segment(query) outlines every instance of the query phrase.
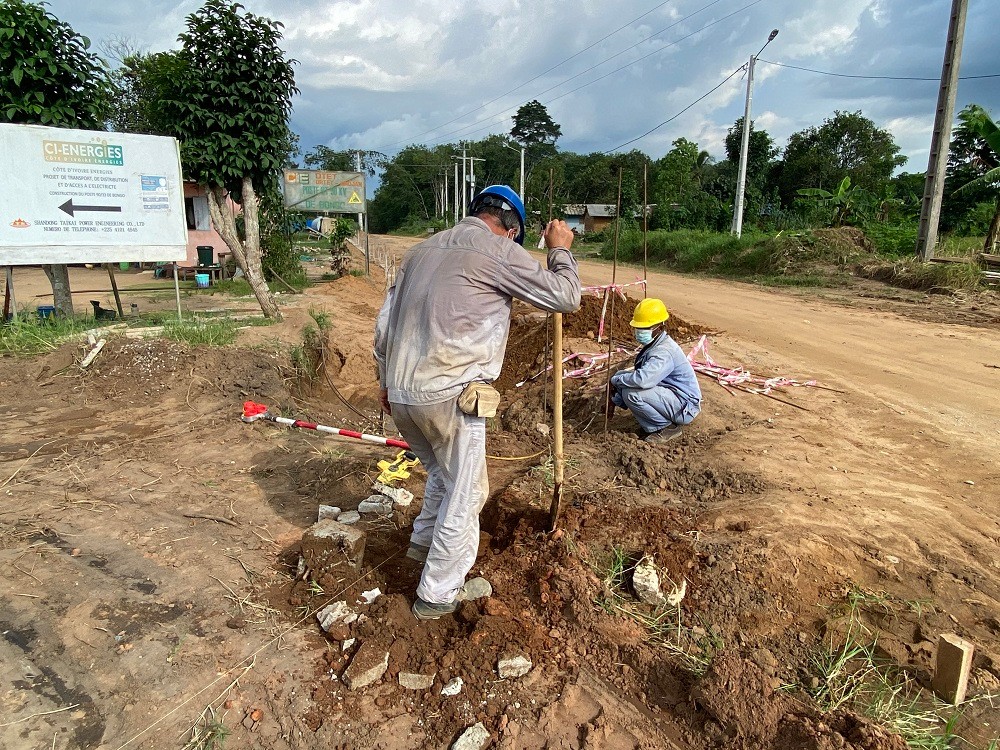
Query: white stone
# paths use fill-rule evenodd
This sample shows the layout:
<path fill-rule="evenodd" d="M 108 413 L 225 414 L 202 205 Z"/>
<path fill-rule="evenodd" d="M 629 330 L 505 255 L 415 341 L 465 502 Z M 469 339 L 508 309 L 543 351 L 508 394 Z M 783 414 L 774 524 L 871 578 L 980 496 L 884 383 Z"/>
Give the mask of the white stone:
<path fill-rule="evenodd" d="M 532 661 L 521 655 L 502 657 L 498 662 L 497 667 L 498 676 L 502 679 L 518 678 L 527 674 L 533 667 Z"/>
<path fill-rule="evenodd" d="M 441 696 L 448 697 L 459 695 L 463 687 L 463 681 L 461 677 L 455 677 L 444 686 L 441 691 Z"/>
<path fill-rule="evenodd" d="M 341 642 L 342 652 L 349 650 L 353 646 L 356 641 L 356 638 L 349 638 Z"/>
<path fill-rule="evenodd" d="M 337 520 L 340 523 L 347 525 L 351 525 L 357 523 L 361 518 L 360 512 L 354 511 L 347 511 L 340 514 Z"/>
<path fill-rule="evenodd" d="M 451 750 L 482 750 L 486 745 L 492 736 L 482 723 L 478 723 L 465 730 L 455 743 L 451 746 Z"/>
<path fill-rule="evenodd" d="M 328 631 L 333 625 L 341 623 L 346 624 L 351 624 L 357 620 L 358 616 L 345 601 L 338 601 L 320 610 L 316 615 L 321 627 L 324 631 Z"/>
<path fill-rule="evenodd" d="M 634 568 L 632 581 L 635 592 L 640 601 L 657 607 L 666 601 L 660 589 L 659 576 L 655 566 L 650 558 L 644 557 L 640 563 Z"/>
<path fill-rule="evenodd" d="M 548 424 L 540 423 L 536 424 L 535 428 L 538 433 L 543 436 L 548 436 L 550 432 L 550 428 Z"/>
<path fill-rule="evenodd" d="M 322 521 L 326 519 L 337 520 L 342 512 L 339 507 L 320 504 L 318 508 L 318 520 Z"/>
<path fill-rule="evenodd" d="M 366 591 L 362 592 L 361 598 L 366 604 L 370 604 L 374 602 L 382 593 L 380 589 L 376 587 L 376 588 Z"/>
<path fill-rule="evenodd" d="M 380 651 L 377 645 L 371 642 L 365 642 L 355 654 L 350 664 L 343 674 L 342 679 L 347 687 L 352 691 L 362 689 L 381 679 L 387 670 L 389 655 L 388 651 Z"/>
<path fill-rule="evenodd" d="M 402 487 L 393 487 L 377 482 L 372 486 L 374 491 L 391 499 L 397 506 L 404 507 L 409 506 L 412 502 L 414 498 L 413 493 Z"/>
<path fill-rule="evenodd" d="M 466 581 L 459 593 L 459 599 L 470 601 L 486 598 L 492 595 L 492 586 L 484 577 L 477 577 Z"/>
<path fill-rule="evenodd" d="M 376 513 L 382 515 L 389 515 L 392 511 L 392 500 L 382 495 L 372 495 L 360 503 L 357 510 L 360 514 L 371 513 Z"/>
<path fill-rule="evenodd" d="M 687 583 L 686 579 L 682 579 L 680 586 L 674 586 L 670 594 L 666 596 L 666 603 L 671 606 L 675 607 L 680 605 L 686 595 Z"/>
<path fill-rule="evenodd" d="M 398 681 L 401 687 L 412 690 L 428 690 L 433 684 L 436 673 L 428 675 L 416 673 L 400 672 L 398 676 Z"/>

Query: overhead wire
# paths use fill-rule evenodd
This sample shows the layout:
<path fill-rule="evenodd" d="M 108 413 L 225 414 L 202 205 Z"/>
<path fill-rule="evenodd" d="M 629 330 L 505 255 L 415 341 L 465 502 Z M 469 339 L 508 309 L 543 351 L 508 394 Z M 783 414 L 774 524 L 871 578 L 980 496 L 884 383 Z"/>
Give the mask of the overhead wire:
<path fill-rule="evenodd" d="M 758 62 L 785 68 L 842 78 L 874 80 L 909 81 L 929 81 L 940 82 L 940 77 L 893 76 L 875 75 L 846 74 L 820 70 L 757 58 Z M 960 76 L 958 80 L 972 80 L 979 79 L 1000 78 L 1000 74 L 986 74 L 984 75 Z"/>
<path fill-rule="evenodd" d="M 674 0 L 665 0 L 654 7 L 629 21 L 603 37 L 522 83 L 477 107 L 450 120 L 411 137 L 386 145 L 382 150 L 390 148 L 401 143 L 413 142 L 417 138 L 440 129 L 488 106 L 531 83 L 591 49 L 645 17 L 666 5 Z"/>
<path fill-rule="evenodd" d="M 699 97 L 669 118 L 660 123 L 644 133 L 621 144 L 602 153 L 606 154 L 610 154 L 651 134 L 657 130 L 673 121 L 718 90 L 739 73 L 747 69 L 747 64 L 744 64 L 731 73 L 718 84 L 707 92 Z"/>
<path fill-rule="evenodd" d="M 675 46 L 707 29 L 739 14 L 764 1 L 765 0 L 755 0 L 732 12 L 715 20 L 688 34 L 592 80 L 548 100 L 542 103 L 548 105 L 560 99 L 630 67 L 635 64 Z M 517 104 L 485 116 L 467 125 L 456 129 L 431 140 L 431 144 L 443 142 L 450 137 L 464 132 L 469 135 L 489 128 L 498 123 L 485 121 L 504 115 L 521 104 Z M 649 40 L 651 36 L 583 71 L 537 94 L 535 99 L 575 79 Z M 658 34 L 673 27 L 722 0 L 714 0 L 712 2 L 656 34 Z M 478 128 L 474 127 L 486 123 Z"/>

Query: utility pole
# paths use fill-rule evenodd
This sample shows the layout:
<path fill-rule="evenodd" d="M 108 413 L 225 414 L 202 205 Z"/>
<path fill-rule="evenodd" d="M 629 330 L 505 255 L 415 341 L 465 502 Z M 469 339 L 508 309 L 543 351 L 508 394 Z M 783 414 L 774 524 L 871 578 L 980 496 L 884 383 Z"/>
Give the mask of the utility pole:
<path fill-rule="evenodd" d="M 447 221 L 449 205 L 449 192 L 448 188 L 449 180 L 448 170 L 446 168 L 443 172 L 444 192 L 444 200 L 442 210 L 442 216 L 444 219 L 445 226 L 447 226 Z"/>
<path fill-rule="evenodd" d="M 925 262 L 933 259 L 938 236 L 938 229 L 943 198 L 950 143 L 950 138 L 955 106 L 968 4 L 968 0 L 953 0 L 936 112 L 922 202 L 918 237 L 916 249 L 917 255 Z"/>
<path fill-rule="evenodd" d="M 468 197 L 468 184 L 466 147 L 463 147 L 462 152 L 462 216 L 464 219 L 467 215 Z"/>
<path fill-rule="evenodd" d="M 741 147 L 733 217 L 731 231 L 736 237 L 741 237 L 742 231 L 746 177 L 750 134 L 753 79 L 756 60 L 765 47 L 779 34 L 778 30 L 774 29 L 770 34 L 768 40 L 757 53 L 749 58 L 747 77 L 747 87 L 744 116 L 742 126 Z"/>
<path fill-rule="evenodd" d="M 480 161 L 484 162 L 485 158 L 469 157 L 470 167 L 470 195 L 474 197 L 476 194 L 475 161 Z"/>
<path fill-rule="evenodd" d="M 459 221 L 459 180 L 458 163 L 456 159 L 454 166 L 454 223 L 456 226 Z M 452 158 L 457 159 L 457 156 Z"/>

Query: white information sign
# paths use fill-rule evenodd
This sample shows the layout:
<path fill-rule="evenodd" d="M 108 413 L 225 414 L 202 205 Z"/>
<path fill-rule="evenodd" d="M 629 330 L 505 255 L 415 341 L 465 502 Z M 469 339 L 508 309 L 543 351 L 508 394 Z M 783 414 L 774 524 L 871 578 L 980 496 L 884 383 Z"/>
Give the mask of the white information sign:
<path fill-rule="evenodd" d="M 187 229 L 178 142 L 168 137 L 7 124 L 0 124 L 0 265 L 178 261 L 186 259 Z"/>

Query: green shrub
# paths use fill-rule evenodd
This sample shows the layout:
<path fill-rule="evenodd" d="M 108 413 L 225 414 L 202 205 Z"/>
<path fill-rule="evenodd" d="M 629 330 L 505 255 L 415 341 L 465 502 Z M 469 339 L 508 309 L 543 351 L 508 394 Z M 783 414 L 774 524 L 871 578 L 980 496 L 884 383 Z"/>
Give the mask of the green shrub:
<path fill-rule="evenodd" d="M 863 230 L 874 246 L 878 254 L 891 257 L 900 257 L 915 254 L 919 226 L 916 222 L 908 221 L 903 223 L 893 224 L 877 222 L 870 222 L 863 225 Z"/>

